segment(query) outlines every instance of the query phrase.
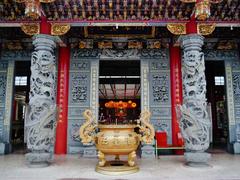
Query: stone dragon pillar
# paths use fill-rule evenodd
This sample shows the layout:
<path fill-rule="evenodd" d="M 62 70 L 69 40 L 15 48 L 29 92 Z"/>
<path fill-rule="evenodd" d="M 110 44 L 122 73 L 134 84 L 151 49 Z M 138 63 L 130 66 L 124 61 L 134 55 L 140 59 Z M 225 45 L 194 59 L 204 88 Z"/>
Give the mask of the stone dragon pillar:
<path fill-rule="evenodd" d="M 186 160 L 189 165 L 205 165 L 210 158 L 210 155 L 204 151 L 207 150 L 209 146 L 209 130 L 211 126 L 207 111 L 206 94 L 205 64 L 204 61 L 204 54 L 201 50 L 204 43 L 204 38 L 197 34 L 190 34 L 182 37 L 181 40 L 181 46 L 183 49 L 182 70 L 183 92 L 183 105 L 181 106 L 179 105 L 177 109 L 180 123 L 180 127 L 185 143 L 186 151 L 184 155 Z"/>
<path fill-rule="evenodd" d="M 38 167 L 47 166 L 52 157 L 51 149 L 54 141 L 56 121 L 56 103 L 55 99 L 56 95 L 56 59 L 53 53 L 56 46 L 53 36 L 40 34 L 34 37 L 33 43 L 34 47 L 34 51 L 31 58 L 31 79 L 30 77 L 31 85 L 30 83 L 29 105 L 26 118 L 27 136 L 27 146 L 29 153 L 26 154 L 26 159 L 29 163 L 30 166 L 36 166 Z"/>

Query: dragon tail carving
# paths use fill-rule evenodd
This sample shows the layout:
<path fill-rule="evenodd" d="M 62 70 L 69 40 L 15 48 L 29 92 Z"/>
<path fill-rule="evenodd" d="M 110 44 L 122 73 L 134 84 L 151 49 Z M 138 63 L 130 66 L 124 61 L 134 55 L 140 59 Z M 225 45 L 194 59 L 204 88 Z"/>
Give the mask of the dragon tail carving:
<path fill-rule="evenodd" d="M 154 139 L 155 131 L 153 126 L 150 122 L 150 119 L 151 115 L 150 111 L 149 111 L 145 109 L 145 110 L 142 111 L 140 115 L 140 119 L 141 125 L 138 124 L 139 129 L 140 127 L 140 132 L 143 134 L 141 135 L 140 136 L 141 141 L 142 141 L 147 144 L 152 144 L 152 143 Z"/>
<path fill-rule="evenodd" d="M 86 120 L 82 126 L 80 128 L 79 132 L 80 138 L 83 144 L 86 145 L 87 145 L 94 142 L 95 138 L 95 130 L 97 126 L 96 121 L 95 122 L 94 117 L 92 111 L 88 109 L 87 109 L 83 112 L 83 116 L 84 116 Z"/>

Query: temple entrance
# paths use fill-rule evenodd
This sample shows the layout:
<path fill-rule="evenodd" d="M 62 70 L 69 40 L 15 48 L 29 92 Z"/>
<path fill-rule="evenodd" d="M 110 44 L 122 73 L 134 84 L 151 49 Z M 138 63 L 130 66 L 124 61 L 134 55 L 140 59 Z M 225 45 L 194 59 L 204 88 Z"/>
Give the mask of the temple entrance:
<path fill-rule="evenodd" d="M 206 70 L 205 75 L 206 73 L 207 87 L 207 98 L 209 105 L 210 107 L 211 105 L 210 117 L 212 117 L 212 132 L 210 138 L 212 145 L 213 148 L 221 149 L 226 150 L 227 146 L 228 136 L 228 126 L 227 111 L 226 90 L 225 76 L 224 61 L 207 61 L 206 64 Z"/>
<path fill-rule="evenodd" d="M 15 78 L 14 89 L 14 95 L 12 117 L 12 128 L 11 135 L 12 147 L 13 153 L 25 153 L 26 138 L 26 134 L 24 133 L 25 115 L 26 110 L 26 106 L 29 100 L 30 80 L 30 61 L 24 61 L 19 62 L 15 62 L 15 75 L 14 80 Z"/>
<path fill-rule="evenodd" d="M 126 61 L 128 60 L 101 60 L 99 68 L 99 123 L 104 124 L 129 124 L 136 123 L 135 120 L 139 117 L 141 109 L 141 105 L 140 96 L 141 92 L 140 87 L 140 61 L 134 60 Z"/>

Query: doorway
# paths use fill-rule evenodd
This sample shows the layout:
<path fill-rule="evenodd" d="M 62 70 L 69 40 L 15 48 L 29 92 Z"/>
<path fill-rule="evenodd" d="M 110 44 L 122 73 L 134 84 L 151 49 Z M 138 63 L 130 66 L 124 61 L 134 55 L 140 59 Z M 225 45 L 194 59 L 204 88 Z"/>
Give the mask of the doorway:
<path fill-rule="evenodd" d="M 212 146 L 215 149 L 220 149 L 225 151 L 227 150 L 228 134 L 228 123 L 227 112 L 226 91 L 225 74 L 225 70 L 224 61 L 206 61 L 206 71 L 205 71 L 207 83 L 207 100 L 211 109 L 210 113 L 211 111 L 210 117 L 212 117 L 212 132 L 210 138 Z"/>
<path fill-rule="evenodd" d="M 26 134 L 24 134 L 25 115 L 26 105 L 27 105 L 29 101 L 30 81 L 30 61 L 19 61 L 15 62 L 15 73 L 14 80 L 15 78 L 14 85 L 14 95 L 12 117 L 12 126 L 11 137 L 12 147 L 13 153 L 25 153 L 26 141 Z"/>
<path fill-rule="evenodd" d="M 141 106 L 140 96 L 141 92 L 140 81 L 140 61 L 134 60 L 101 60 L 99 67 L 99 124 L 130 124 L 135 123 L 138 118 L 140 114 Z"/>

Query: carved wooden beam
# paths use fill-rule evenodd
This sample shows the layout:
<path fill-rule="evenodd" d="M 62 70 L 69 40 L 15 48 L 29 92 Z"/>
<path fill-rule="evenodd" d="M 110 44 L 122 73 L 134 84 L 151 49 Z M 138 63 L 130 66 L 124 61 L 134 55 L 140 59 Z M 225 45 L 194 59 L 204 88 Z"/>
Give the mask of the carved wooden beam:
<path fill-rule="evenodd" d="M 186 34 L 186 23 L 169 23 L 168 25 L 167 23 L 167 28 L 172 34 L 177 35 L 182 35 Z"/>
<path fill-rule="evenodd" d="M 212 34 L 215 29 L 216 25 L 215 23 L 210 23 L 212 24 L 207 23 L 209 24 L 203 23 L 198 23 L 197 28 L 198 34 L 204 35 L 208 35 Z"/>
<path fill-rule="evenodd" d="M 31 36 L 37 34 L 41 33 L 40 32 L 40 24 L 38 23 L 29 23 L 27 24 L 22 24 L 21 26 L 21 30 L 26 34 Z"/>
<path fill-rule="evenodd" d="M 52 23 L 51 26 L 51 35 L 53 35 L 57 36 L 66 34 L 70 29 L 70 25 L 68 24 L 56 23 Z"/>

